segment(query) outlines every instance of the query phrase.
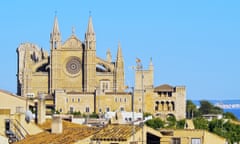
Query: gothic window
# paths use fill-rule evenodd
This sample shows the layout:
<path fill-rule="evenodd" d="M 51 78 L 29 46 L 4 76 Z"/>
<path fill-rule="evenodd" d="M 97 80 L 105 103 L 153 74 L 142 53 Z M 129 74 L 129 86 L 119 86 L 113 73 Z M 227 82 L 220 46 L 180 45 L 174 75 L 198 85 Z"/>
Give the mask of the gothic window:
<path fill-rule="evenodd" d="M 90 108 L 88 107 L 86 107 L 86 112 L 89 113 L 90 112 Z"/>
<path fill-rule="evenodd" d="M 171 97 L 172 97 L 172 92 L 168 92 L 168 96 Z"/>
<path fill-rule="evenodd" d="M 109 112 L 110 110 L 110 108 L 108 106 L 106 109 L 106 112 Z"/>
<path fill-rule="evenodd" d="M 170 102 L 172 103 L 172 110 L 175 111 L 175 106 L 174 102 Z"/>
<path fill-rule="evenodd" d="M 70 107 L 70 113 L 73 113 L 74 112 L 74 108 L 72 107 Z"/>
<path fill-rule="evenodd" d="M 143 112 L 142 111 L 142 109 L 139 109 L 139 113 Z"/>
<path fill-rule="evenodd" d="M 102 81 L 100 83 L 101 87 L 100 85 L 101 88 L 101 91 L 104 92 L 110 90 L 110 81 L 106 80 Z"/>
<path fill-rule="evenodd" d="M 74 76 L 78 74 L 81 70 L 81 63 L 80 59 L 76 57 L 71 57 L 73 58 L 69 58 L 71 59 L 67 61 L 66 65 L 66 69 L 67 73 L 73 75 Z"/>

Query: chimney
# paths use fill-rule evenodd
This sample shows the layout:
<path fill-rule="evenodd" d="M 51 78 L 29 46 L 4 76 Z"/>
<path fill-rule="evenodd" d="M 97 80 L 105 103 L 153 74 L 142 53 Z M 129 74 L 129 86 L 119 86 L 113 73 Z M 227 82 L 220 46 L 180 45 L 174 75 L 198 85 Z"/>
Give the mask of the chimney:
<path fill-rule="evenodd" d="M 62 133 L 63 129 L 62 119 L 60 115 L 53 115 L 52 118 L 51 133 L 58 134 Z"/>
<path fill-rule="evenodd" d="M 46 112 L 45 99 L 45 95 L 43 93 L 39 93 L 38 96 L 37 112 L 37 123 L 39 124 L 43 124 L 44 123 L 46 118 L 45 119 Z"/>

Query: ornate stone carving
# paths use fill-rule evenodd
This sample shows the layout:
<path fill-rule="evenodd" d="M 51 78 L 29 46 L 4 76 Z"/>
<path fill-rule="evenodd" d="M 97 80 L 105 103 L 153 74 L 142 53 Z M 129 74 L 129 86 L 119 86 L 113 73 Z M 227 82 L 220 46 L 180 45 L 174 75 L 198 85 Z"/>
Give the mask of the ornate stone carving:
<path fill-rule="evenodd" d="M 81 69 L 81 63 L 79 59 L 75 57 L 73 58 L 71 58 L 66 64 L 66 69 L 68 73 L 74 75 L 79 73 Z"/>

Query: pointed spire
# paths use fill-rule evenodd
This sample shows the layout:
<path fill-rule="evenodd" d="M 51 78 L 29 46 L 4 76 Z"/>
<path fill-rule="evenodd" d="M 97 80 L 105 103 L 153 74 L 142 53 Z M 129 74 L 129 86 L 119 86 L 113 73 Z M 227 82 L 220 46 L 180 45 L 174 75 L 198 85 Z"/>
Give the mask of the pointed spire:
<path fill-rule="evenodd" d="M 153 67 L 152 58 L 151 56 L 149 66 L 149 70 L 153 70 Z"/>
<path fill-rule="evenodd" d="M 85 33 L 90 34 L 94 34 L 94 31 L 92 21 L 92 16 L 90 14 L 89 18 L 87 32 Z"/>
<path fill-rule="evenodd" d="M 55 15 L 53 27 L 52 34 L 51 32 L 50 37 L 51 49 L 55 49 L 59 47 L 61 44 L 61 36 L 59 28 L 58 21 L 56 14 Z"/>
<path fill-rule="evenodd" d="M 107 55 L 106 58 L 107 56 L 106 60 L 109 62 L 112 62 L 112 58 L 111 53 L 109 48 L 106 55 Z"/>
<path fill-rule="evenodd" d="M 96 39 L 94 31 L 92 22 L 92 18 L 90 14 L 89 19 L 87 30 L 85 34 L 86 49 L 87 47 L 88 51 L 89 49 L 96 50 Z"/>
<path fill-rule="evenodd" d="M 122 51 L 120 41 L 118 44 L 117 59 L 122 58 Z"/>
<path fill-rule="evenodd" d="M 55 14 L 54 22 L 53 29 L 52 33 L 55 34 L 53 33 L 57 34 L 55 33 L 60 33 L 60 30 L 59 29 L 57 16 Z"/>

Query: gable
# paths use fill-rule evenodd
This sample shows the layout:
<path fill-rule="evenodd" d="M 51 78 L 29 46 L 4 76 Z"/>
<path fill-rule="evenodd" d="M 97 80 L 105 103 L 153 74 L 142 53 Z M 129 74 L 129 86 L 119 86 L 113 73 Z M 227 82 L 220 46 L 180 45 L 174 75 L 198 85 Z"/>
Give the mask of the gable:
<path fill-rule="evenodd" d="M 71 37 L 67 39 L 67 40 L 62 46 L 63 49 L 82 49 L 82 44 L 80 40 L 74 35 L 71 36 Z"/>

